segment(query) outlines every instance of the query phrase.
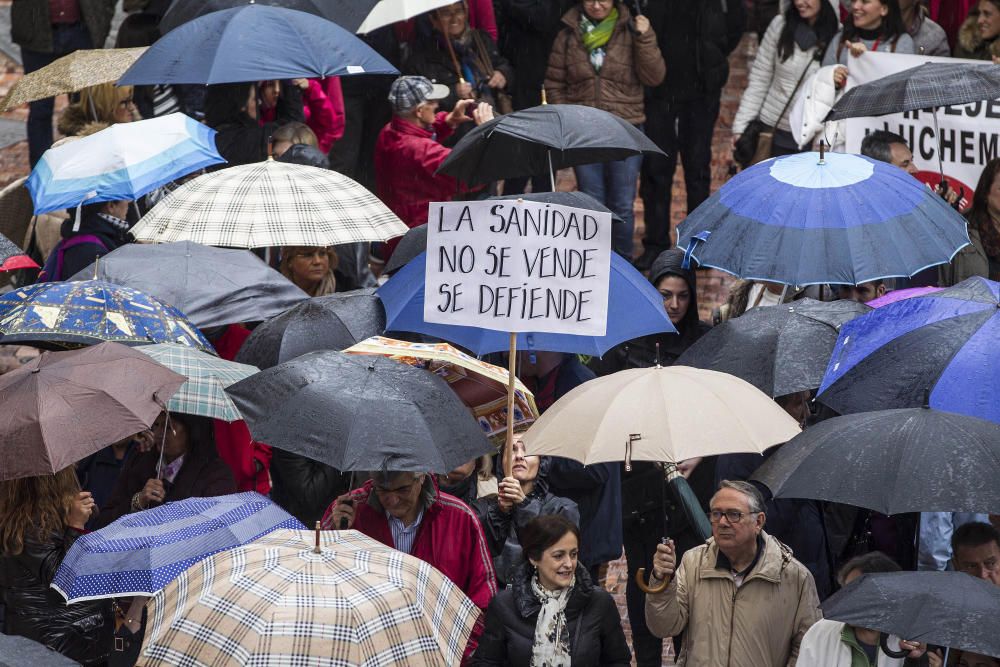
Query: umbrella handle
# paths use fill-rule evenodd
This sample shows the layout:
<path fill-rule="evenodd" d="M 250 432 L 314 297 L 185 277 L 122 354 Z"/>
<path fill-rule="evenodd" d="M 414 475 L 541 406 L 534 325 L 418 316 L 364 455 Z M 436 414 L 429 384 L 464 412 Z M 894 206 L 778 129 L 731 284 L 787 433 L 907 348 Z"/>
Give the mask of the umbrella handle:
<path fill-rule="evenodd" d="M 635 582 L 642 592 L 648 594 L 655 594 L 662 593 L 669 585 L 672 577 L 668 576 L 663 581 L 658 584 L 652 585 L 647 584 L 645 580 L 645 568 L 639 568 L 636 573 L 635 578 Z"/>
<path fill-rule="evenodd" d="M 909 651 L 901 650 L 894 650 L 889 648 L 888 643 L 888 634 L 883 631 L 880 635 L 880 640 L 879 645 L 882 652 L 891 658 L 898 659 L 908 657 Z"/>

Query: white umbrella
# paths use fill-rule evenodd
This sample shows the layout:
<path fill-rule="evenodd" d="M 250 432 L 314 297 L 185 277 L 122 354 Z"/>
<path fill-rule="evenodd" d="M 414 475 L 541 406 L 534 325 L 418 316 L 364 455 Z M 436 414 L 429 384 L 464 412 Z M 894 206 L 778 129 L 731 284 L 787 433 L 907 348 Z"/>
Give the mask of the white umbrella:
<path fill-rule="evenodd" d="M 456 0 L 380 0 L 369 13 L 356 32 L 361 35 L 382 27 L 387 26 L 399 21 L 404 21 L 420 14 L 452 4 Z"/>

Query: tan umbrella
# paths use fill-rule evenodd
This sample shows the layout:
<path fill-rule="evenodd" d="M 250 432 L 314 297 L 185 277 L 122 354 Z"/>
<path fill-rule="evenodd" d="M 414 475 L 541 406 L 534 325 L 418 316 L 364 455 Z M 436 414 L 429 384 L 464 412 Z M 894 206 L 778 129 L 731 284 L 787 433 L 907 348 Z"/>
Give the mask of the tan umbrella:
<path fill-rule="evenodd" d="M 761 452 L 771 446 L 788 441 L 800 432 L 797 423 L 768 396 L 744 380 L 725 373 L 679 366 L 626 370 L 584 383 L 561 398 L 540 417 L 524 436 L 525 445 L 530 454 L 563 456 L 588 464 L 637 460 L 660 462 L 676 462 L 695 457 L 742 452 Z"/>
<path fill-rule="evenodd" d="M 420 559 L 395 550 L 356 531 L 299 531 L 279 529 L 249 544 L 219 553 L 190 567 L 152 598 L 143 647 L 137 665 L 144 667 L 174 665 L 395 665 L 458 666 L 480 610 L 447 577 Z"/>
<path fill-rule="evenodd" d="M 48 65 L 24 76 L 11 88 L 8 94 L 0 104 L 0 112 L 6 111 L 26 103 L 80 90 L 87 87 L 117 81 L 124 73 L 145 51 L 149 47 L 140 48 L 79 50 L 56 60 Z"/>

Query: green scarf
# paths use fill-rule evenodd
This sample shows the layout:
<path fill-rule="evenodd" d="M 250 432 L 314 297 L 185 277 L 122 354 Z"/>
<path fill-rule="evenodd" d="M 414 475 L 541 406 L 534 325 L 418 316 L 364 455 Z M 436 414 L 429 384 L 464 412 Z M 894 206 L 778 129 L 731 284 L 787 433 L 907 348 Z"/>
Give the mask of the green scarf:
<path fill-rule="evenodd" d="M 613 7 L 608 16 L 598 24 L 596 24 L 588 18 L 585 14 L 581 13 L 580 29 L 582 34 L 582 40 L 586 49 L 590 52 L 605 46 L 609 40 L 619 17 L 617 7 Z"/>

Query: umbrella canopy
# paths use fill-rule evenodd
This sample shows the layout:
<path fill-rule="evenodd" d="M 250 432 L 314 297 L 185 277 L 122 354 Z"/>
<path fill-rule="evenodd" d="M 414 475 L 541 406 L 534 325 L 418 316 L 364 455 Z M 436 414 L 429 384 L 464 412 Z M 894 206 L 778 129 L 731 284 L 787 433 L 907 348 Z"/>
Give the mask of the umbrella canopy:
<path fill-rule="evenodd" d="M 346 354 L 383 356 L 427 370 L 443 378 L 468 407 L 487 436 L 494 438 L 505 436 L 507 417 L 508 370 L 469 356 L 446 343 L 416 343 L 375 336 L 344 350 Z M 514 428 L 528 426 L 536 420 L 539 414 L 533 395 L 521 381 L 515 377 Z"/>
<path fill-rule="evenodd" d="M 161 244 L 126 244 L 101 257 L 98 266 L 90 265 L 69 279 L 76 281 L 96 278 L 142 291 L 176 307 L 198 328 L 203 329 L 237 323 L 263 321 L 283 312 L 308 298 L 307 294 L 248 250 L 216 248 L 188 241 Z"/>
<path fill-rule="evenodd" d="M 115 343 L 105 343 L 75 351 L 46 352 L 15 370 L 0 376 L 0 440 L 4 445 L 0 452 L 0 481 L 55 473 L 119 440 L 149 428 L 171 397 L 186 379 L 139 352 Z"/>
<path fill-rule="evenodd" d="M 625 370 L 583 383 L 555 402 L 524 435 L 525 448 L 533 454 L 562 456 L 588 464 L 634 460 L 676 462 L 693 457 L 742 452 L 759 452 L 790 439 L 800 432 L 797 423 L 770 398 L 745 381 L 728 374 L 679 366 Z"/>
<path fill-rule="evenodd" d="M 357 28 L 355 32 L 363 34 L 391 24 L 409 19 L 429 11 L 452 4 L 452 0 L 379 0 L 368 13 L 365 19 Z"/>
<path fill-rule="evenodd" d="M 1000 512 L 1000 491 L 995 482 L 1000 474 L 1000 425 L 976 418 L 925 408 L 912 408 L 859 413 L 828 419 L 802 432 L 770 457 L 754 474 L 754 478 L 768 486 L 775 497 L 816 499 L 864 507 L 889 515 L 907 512 Z"/>
<path fill-rule="evenodd" d="M 262 162 L 232 167 L 201 176 L 183 185 L 159 203 L 132 228 L 132 233 L 138 240 L 161 243 L 186 240 L 208 245 L 245 248 L 284 246 L 322 247 L 360 241 L 383 241 L 404 234 L 408 227 L 375 196 L 352 179 L 330 170 L 269 160 Z"/>
<path fill-rule="evenodd" d="M 72 667 L 80 664 L 41 644 L 21 636 L 0 633 L 0 667 L 24 667 L 29 665 L 33 667 Z"/>
<path fill-rule="evenodd" d="M 867 302 L 867 305 L 872 308 L 878 308 L 901 300 L 939 291 L 943 288 L 927 286 L 925 287 L 919 287 L 894 290 L 888 292 L 882 296 Z"/>
<path fill-rule="evenodd" d="M 8 238 L 0 234 L 0 272 L 11 271 L 20 269 L 39 268 L 37 263 L 24 253 L 24 251 Z"/>
<path fill-rule="evenodd" d="M 247 5 L 210 13 L 182 25 L 163 36 L 119 79 L 119 85 L 187 84 L 213 84 L 366 74 L 399 75 L 398 70 L 364 42 L 331 21 L 321 20 L 309 13 L 259 4 Z"/>
<path fill-rule="evenodd" d="M 244 343 L 236 357 L 237 361 L 266 369 L 314 351 L 327 350 L 344 350 L 370 337 L 383 333 L 385 329 L 385 314 L 380 300 L 375 295 L 375 289 L 365 289 L 312 298 L 257 327 Z"/>
<path fill-rule="evenodd" d="M 481 455 L 495 451 L 473 417 L 445 381 L 431 373 L 390 359 L 349 355 L 338 352 L 313 352 L 260 373 L 226 389 L 243 415 L 254 440 L 331 465 L 341 471 L 383 470 L 444 473 Z"/>
<path fill-rule="evenodd" d="M 850 89 L 836 103 L 827 116 L 828 122 L 847 118 L 877 116 L 952 105 L 961 105 L 1000 97 L 1000 72 L 991 64 L 983 64 L 929 62 Z"/>
<path fill-rule="evenodd" d="M 792 303 L 765 308 L 754 308 L 715 327 L 703 336 L 677 359 L 675 364 L 725 372 L 741 378 L 772 397 L 818 388 L 837 339 L 837 333 L 844 323 L 871 310 L 867 305 L 845 300 L 826 302 L 804 299 Z"/>
<path fill-rule="evenodd" d="M 543 333 L 517 333 L 517 349 L 557 351 L 599 356 L 621 342 L 653 333 L 676 332 L 663 307 L 663 297 L 630 263 L 615 253 L 611 253 L 607 322 L 607 331 L 604 337 Z M 427 323 L 423 318 L 426 252 L 406 265 L 378 290 L 378 295 L 385 307 L 387 322 L 386 329 L 390 331 L 406 331 L 424 334 L 459 345 L 479 355 L 509 350 L 509 334 L 501 331 L 462 326 Z"/>
<path fill-rule="evenodd" d="M 8 111 L 23 104 L 64 94 L 75 92 L 88 87 L 117 81 L 132 64 L 145 52 L 147 47 L 134 48 L 78 50 L 62 57 L 41 68 L 26 74 L 16 81 L 0 105 L 0 112 Z"/>
<path fill-rule="evenodd" d="M 875 410 L 923 406 L 929 400 L 930 407 L 1000 422 L 1000 403 L 996 400 L 1000 387 L 1000 348 L 996 345 L 1000 332 L 1000 283 L 974 277 L 945 290 L 903 300 L 877 309 L 846 324 L 842 328 L 820 388 L 819 400 L 842 414 Z"/>
<path fill-rule="evenodd" d="M 895 166 L 853 154 L 807 152 L 765 161 L 739 173 L 687 217 L 678 228 L 678 246 L 685 247 L 700 266 L 716 268 L 746 279 L 771 281 L 793 285 L 828 284 L 855 284 L 891 277 L 908 277 L 927 267 L 948 262 L 969 241 L 964 218 L 926 186 Z"/>
<path fill-rule="evenodd" d="M 258 372 L 258 367 L 224 360 L 194 349 L 174 344 L 138 345 L 137 350 L 147 355 L 168 368 L 186 377 L 187 381 L 180 388 L 167 405 L 168 411 L 212 418 L 230 422 L 243 419 L 225 392 L 225 388 Z"/>
<path fill-rule="evenodd" d="M 986 629 L 996 626 L 996 613 L 1000 606 L 1000 588 L 990 582 L 958 572 L 889 572 L 863 575 L 824 601 L 821 606 L 825 618 L 896 635 L 902 638 L 993 656 L 1000 656 L 1000 633 Z"/>
<path fill-rule="evenodd" d="M 0 296 L 0 344 L 21 343 L 58 349 L 70 346 L 89 345 L 103 341 L 112 341 L 133 345 L 170 342 L 202 350 L 214 354 L 214 350 L 202 333 L 175 308 L 137 290 L 98 280 L 37 283 Z"/>
<path fill-rule="evenodd" d="M 134 200 L 167 183 L 205 167 L 225 162 L 215 147 L 216 131 L 180 113 L 129 123 L 118 123 L 87 137 L 47 150 L 34 168 L 26 183 L 33 199 L 35 215 L 80 204 L 108 201 Z"/>
<path fill-rule="evenodd" d="M 614 161 L 645 153 L 663 153 L 655 144 L 631 124 L 615 115 L 594 107 L 565 104 L 537 106 L 504 115 L 476 127 L 458 142 L 438 170 L 465 183 L 481 183 L 547 172 L 578 165 Z"/>
<path fill-rule="evenodd" d="M 349 32 L 355 32 L 378 0 L 174 0 L 160 22 L 159 27 L 161 33 L 165 34 L 183 24 L 210 13 L 254 4 L 291 9 L 315 15 L 336 23 Z"/>
<path fill-rule="evenodd" d="M 12 182 L 0 191 L 0 233 L 13 240 L 15 244 L 23 243 L 33 216 L 33 204 L 30 193 L 24 185 L 28 177 L 22 177 Z"/>
<path fill-rule="evenodd" d="M 300 522 L 266 497 L 252 491 L 209 498 L 190 498 L 123 516 L 104 528 L 81 536 L 70 548 L 55 575 L 52 585 L 69 603 L 97 599 L 138 595 L 152 596 L 194 564 L 218 552 L 247 544 L 277 529 L 304 529 Z"/>
<path fill-rule="evenodd" d="M 307 665 L 359 665 L 369 667 L 420 665 L 443 667 L 459 664 L 468 639 L 481 612 L 449 579 L 424 561 L 384 545 L 356 531 L 321 531 L 319 553 L 315 551 L 313 532 L 278 530 L 252 543 L 216 554 L 187 570 L 150 600 L 149 623 L 138 664 L 147 667 L 183 664 Z"/>

